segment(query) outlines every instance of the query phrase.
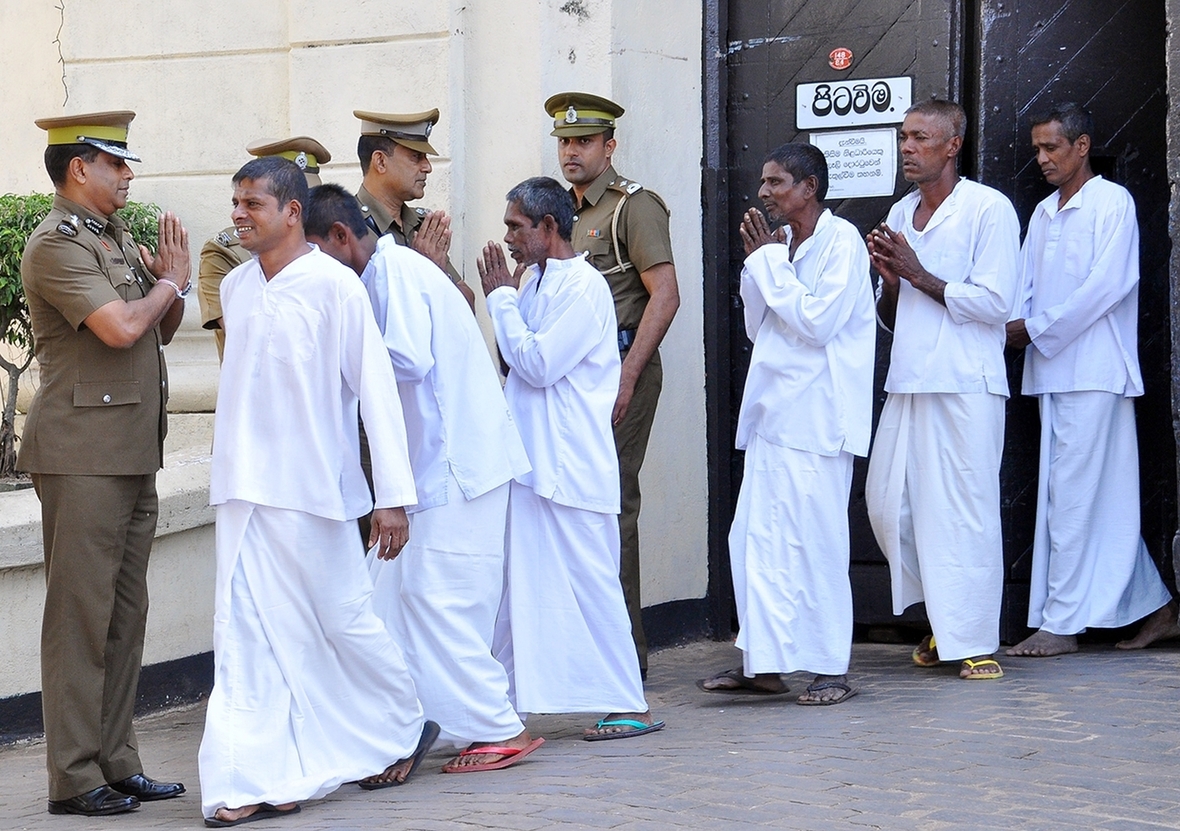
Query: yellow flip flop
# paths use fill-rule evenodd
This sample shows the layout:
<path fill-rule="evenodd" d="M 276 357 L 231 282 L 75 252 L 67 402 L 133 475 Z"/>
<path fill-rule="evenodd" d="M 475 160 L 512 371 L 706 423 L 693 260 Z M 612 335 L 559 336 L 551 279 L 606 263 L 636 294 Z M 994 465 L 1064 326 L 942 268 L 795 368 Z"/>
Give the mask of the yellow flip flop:
<path fill-rule="evenodd" d="M 911 656 L 914 664 L 921 667 L 931 667 L 939 665 L 942 662 L 937 657 L 937 648 L 934 635 L 932 634 L 926 639 L 924 638 L 914 649 Z M 923 654 L 933 653 L 936 657 L 932 660 L 923 657 Z M 927 650 L 922 649 L 923 644 L 927 644 Z"/>
<path fill-rule="evenodd" d="M 991 673 L 981 673 L 977 674 L 973 673 L 966 676 L 960 676 L 965 680 L 995 680 L 1003 677 L 1004 673 L 1002 668 L 996 660 L 990 658 L 978 661 L 974 661 L 970 659 L 964 659 L 961 664 L 971 671 L 978 667 L 995 666 L 999 672 Z"/>

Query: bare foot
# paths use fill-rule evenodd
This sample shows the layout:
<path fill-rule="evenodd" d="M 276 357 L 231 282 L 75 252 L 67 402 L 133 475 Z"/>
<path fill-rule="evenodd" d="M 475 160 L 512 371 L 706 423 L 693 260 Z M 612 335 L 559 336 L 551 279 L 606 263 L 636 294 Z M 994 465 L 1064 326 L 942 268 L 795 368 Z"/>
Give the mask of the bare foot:
<path fill-rule="evenodd" d="M 403 784 L 421 763 L 438 737 L 441 728 L 436 722 L 425 720 L 418 745 L 411 756 L 393 763 L 380 773 L 361 779 L 357 784 L 364 790 L 375 790 Z"/>
<path fill-rule="evenodd" d="M 1059 635 L 1048 632 L 1042 629 L 1037 631 L 1021 642 L 1007 650 L 1006 654 L 1010 656 L 1037 657 L 1047 657 L 1076 652 L 1078 651 L 1077 639 L 1075 635 Z"/>
<path fill-rule="evenodd" d="M 594 737 L 637 732 L 640 728 L 625 724 L 607 724 L 607 722 L 626 721 L 638 722 L 648 727 L 652 727 L 655 723 L 649 711 L 642 713 L 613 713 L 605 717 L 595 727 L 584 729 L 584 736 Z"/>
<path fill-rule="evenodd" d="M 697 682 L 698 687 L 704 691 L 711 692 L 751 692 L 773 694 L 786 693 L 789 687 L 783 683 L 780 673 L 759 673 L 751 677 L 745 676 L 741 667 L 725 671 Z"/>
<path fill-rule="evenodd" d="M 449 772 L 467 767 L 484 765 L 494 763 L 510 757 L 508 754 L 487 753 L 470 753 L 457 756 L 443 767 L 443 772 Z M 477 750 L 482 747 L 514 748 L 523 750 L 533 741 L 526 729 L 515 737 L 504 741 L 472 743 L 466 750 L 471 751 Z"/>
<path fill-rule="evenodd" d="M 256 804 L 244 806 L 234 809 L 223 807 L 218 809 L 212 818 L 217 821 L 231 823 L 238 822 L 262 810 L 270 814 L 294 811 L 299 806 L 295 802 L 272 805 L 267 803 Z"/>
<path fill-rule="evenodd" d="M 976 680 L 997 679 L 1002 677 L 1004 673 L 998 662 L 993 659 L 991 655 L 982 655 L 962 661 L 960 671 L 960 678 L 970 680 Z"/>
<path fill-rule="evenodd" d="M 797 700 L 798 704 L 811 705 L 824 705 L 835 704 L 853 695 L 857 692 L 847 685 L 847 675 L 816 675 L 815 680 Z"/>
<path fill-rule="evenodd" d="M 404 783 L 410 774 L 413 763 L 413 758 L 397 762 L 389 766 L 381 773 L 366 777 L 358 782 L 363 786 L 373 786 L 380 787 Z"/>
<path fill-rule="evenodd" d="M 1174 600 L 1168 604 L 1145 618 L 1139 632 L 1131 639 L 1118 642 L 1116 648 L 1126 650 L 1142 649 L 1157 641 L 1180 637 L 1180 625 L 1177 621 L 1178 612 L 1180 608 Z"/>

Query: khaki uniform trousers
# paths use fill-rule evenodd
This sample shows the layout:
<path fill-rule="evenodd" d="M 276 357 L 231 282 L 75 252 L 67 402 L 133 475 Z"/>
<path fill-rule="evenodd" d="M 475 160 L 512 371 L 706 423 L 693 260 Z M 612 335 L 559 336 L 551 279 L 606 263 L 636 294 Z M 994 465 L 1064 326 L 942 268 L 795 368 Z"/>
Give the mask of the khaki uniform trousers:
<path fill-rule="evenodd" d="M 626 416 L 614 430 L 615 443 L 619 459 L 621 492 L 620 536 L 621 540 L 620 578 L 632 627 L 632 635 L 639 659 L 641 671 L 646 675 L 648 647 L 642 621 L 639 538 L 638 520 L 641 504 L 639 476 L 646 452 L 662 385 L 662 366 L 657 352 L 640 374 Z"/>
<path fill-rule="evenodd" d="M 45 571 L 47 586 L 41 644 L 43 718 L 46 734 L 50 800 L 63 800 L 142 772 L 132 720 L 141 664 L 148 604 L 146 571 L 159 513 L 154 474 L 131 476 L 66 475 L 32 474 L 33 482 L 42 506 Z"/>

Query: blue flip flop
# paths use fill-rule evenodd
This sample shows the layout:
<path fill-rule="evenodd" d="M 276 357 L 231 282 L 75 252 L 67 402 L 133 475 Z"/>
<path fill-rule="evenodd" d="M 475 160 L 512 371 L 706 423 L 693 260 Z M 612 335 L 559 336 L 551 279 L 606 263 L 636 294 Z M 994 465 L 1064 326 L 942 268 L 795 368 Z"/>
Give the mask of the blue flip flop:
<path fill-rule="evenodd" d="M 665 722 L 659 721 L 649 725 L 639 721 L 630 719 L 623 719 L 607 720 L 597 721 L 595 728 L 599 730 L 605 727 L 626 726 L 634 729 L 610 733 L 589 734 L 582 736 L 585 741 L 597 741 L 630 738 L 664 729 Z"/>

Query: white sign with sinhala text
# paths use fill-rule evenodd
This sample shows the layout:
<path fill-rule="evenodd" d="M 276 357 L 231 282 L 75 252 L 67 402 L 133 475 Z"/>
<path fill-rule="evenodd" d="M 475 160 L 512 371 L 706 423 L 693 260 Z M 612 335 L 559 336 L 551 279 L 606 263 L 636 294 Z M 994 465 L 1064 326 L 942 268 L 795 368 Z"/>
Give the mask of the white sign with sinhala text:
<path fill-rule="evenodd" d="M 867 130 L 818 133 L 810 133 L 809 142 L 824 153 L 828 166 L 829 188 L 826 199 L 838 199 L 888 196 L 893 195 L 897 168 L 896 128 L 880 128 Z"/>
<path fill-rule="evenodd" d="M 912 79 L 907 76 L 881 79 L 854 79 L 816 83 L 798 84 L 796 92 L 796 125 L 798 130 L 842 128 L 860 126 L 901 123 L 912 102 Z"/>

